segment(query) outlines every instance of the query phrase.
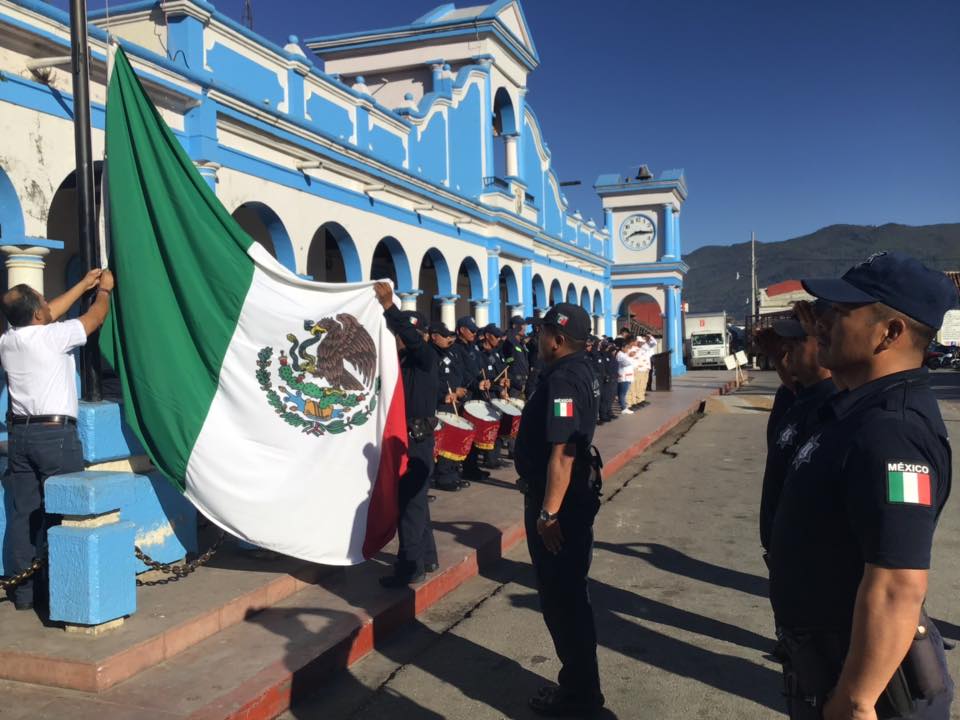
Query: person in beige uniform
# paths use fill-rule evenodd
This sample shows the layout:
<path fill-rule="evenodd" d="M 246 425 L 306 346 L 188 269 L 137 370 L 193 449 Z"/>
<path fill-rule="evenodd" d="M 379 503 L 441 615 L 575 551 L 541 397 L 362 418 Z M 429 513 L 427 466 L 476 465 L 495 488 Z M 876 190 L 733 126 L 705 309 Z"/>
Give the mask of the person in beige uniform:
<path fill-rule="evenodd" d="M 75 286 L 50 302 L 28 285 L 18 284 L 3 295 L 2 306 L 9 328 L 0 338 L 0 362 L 6 372 L 10 402 L 7 415 L 9 434 L 8 453 L 9 465 L 4 481 L 5 490 L 12 498 L 12 512 L 8 520 L 7 539 L 10 544 L 14 573 L 24 570 L 44 553 L 47 524 L 43 509 L 43 484 L 49 476 L 84 470 L 83 456 L 76 425 L 78 406 L 74 350 L 86 344 L 88 336 L 101 326 L 107 314 L 114 281 L 110 271 L 92 270 Z M 33 609 L 35 602 L 46 605 L 45 588 L 31 578 L 13 589 L 12 598 L 17 610 Z M 86 292 L 98 288 L 96 298 L 87 312 L 78 319 L 57 322 Z"/>

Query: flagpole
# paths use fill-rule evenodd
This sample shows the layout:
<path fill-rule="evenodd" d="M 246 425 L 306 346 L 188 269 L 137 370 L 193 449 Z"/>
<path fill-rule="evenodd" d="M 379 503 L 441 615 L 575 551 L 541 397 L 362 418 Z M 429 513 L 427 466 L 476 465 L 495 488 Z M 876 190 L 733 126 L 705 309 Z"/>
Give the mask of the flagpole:
<path fill-rule="evenodd" d="M 79 244 L 82 273 L 100 267 L 95 200 L 94 167 L 92 156 L 89 86 L 89 57 L 85 0 L 71 0 L 70 4 L 75 143 Z M 96 333 L 89 338 L 81 353 L 81 389 L 83 401 L 96 402 L 102 400 L 101 383 L 101 358 Z M 95 297 L 95 292 L 86 294 L 81 300 L 81 312 L 86 312 Z"/>

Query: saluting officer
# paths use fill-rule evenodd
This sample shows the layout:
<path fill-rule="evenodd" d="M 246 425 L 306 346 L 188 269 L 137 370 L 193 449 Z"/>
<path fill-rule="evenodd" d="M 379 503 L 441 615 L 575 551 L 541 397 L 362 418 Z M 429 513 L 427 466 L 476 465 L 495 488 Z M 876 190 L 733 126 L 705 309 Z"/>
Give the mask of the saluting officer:
<path fill-rule="evenodd" d="M 524 407 L 516 448 L 516 467 L 519 477 L 518 484 L 524 495 L 527 542 L 536 575 L 542 612 L 562 665 L 558 686 L 545 688 L 529 702 L 537 713 L 552 715 L 587 714 L 602 707 L 604 699 L 601 693 L 596 651 L 597 641 L 593 614 L 587 588 L 593 538 L 593 522 L 599 507 L 599 469 L 593 461 L 590 450 L 596 423 L 596 379 L 583 349 L 590 330 L 590 320 L 583 308 L 563 302 L 552 307 L 543 319 L 540 332 L 540 354 L 546 365 L 538 385 Z"/>
<path fill-rule="evenodd" d="M 383 308 L 388 328 L 397 337 L 408 427 L 408 470 L 399 478 L 399 550 L 393 574 L 379 578 L 383 587 L 399 587 L 422 582 L 426 572 L 438 570 L 438 559 L 430 518 L 428 497 L 429 481 L 433 468 L 435 413 L 439 385 L 436 354 L 430 345 L 426 319 L 416 311 L 400 311 L 393 302 L 393 289 L 389 283 L 379 281 L 373 285 L 376 296 Z"/>
<path fill-rule="evenodd" d="M 431 343 L 437 355 L 438 365 L 438 386 L 437 409 L 449 413 L 459 413 L 459 409 L 467 394 L 465 374 L 461 356 L 455 349 L 454 343 L 455 333 L 447 328 L 443 322 L 436 322 L 430 325 L 430 333 Z M 436 462 L 433 475 L 433 484 L 438 490 L 457 491 L 471 484 L 458 478 L 458 463 L 441 455 Z"/>
<path fill-rule="evenodd" d="M 760 535 L 762 548 L 768 552 L 773 520 L 789 465 L 797 448 L 803 444 L 818 424 L 820 408 L 837 391 L 830 371 L 819 364 L 817 337 L 809 334 L 798 319 L 784 319 L 774 323 L 773 329 L 782 340 L 786 351 L 786 366 L 796 384 L 797 399 L 778 421 L 772 433 L 772 442 L 768 447 L 763 480 L 760 510 Z"/>
<path fill-rule="evenodd" d="M 830 720 L 879 717 L 947 720 L 954 686 L 947 672 L 941 636 L 923 610 L 934 530 L 951 488 L 951 451 L 944 424 L 923 363 L 924 353 L 947 311 L 957 305 L 957 290 L 943 273 L 929 270 L 914 259 L 898 253 L 880 253 L 849 270 L 841 279 L 804 281 L 805 290 L 831 304 L 817 323 L 820 363 L 832 371 L 836 384 L 844 389 L 825 404 L 820 425 L 794 455 L 776 511 L 770 545 L 770 596 L 786 656 L 784 675 L 792 718 L 821 717 Z"/>
<path fill-rule="evenodd" d="M 9 394 L 9 418 L 8 475 L 4 478 L 6 492 L 13 502 L 7 526 L 7 537 L 16 574 L 28 568 L 35 558 L 42 558 L 46 542 L 47 521 L 43 508 L 44 483 L 49 476 L 84 470 L 83 453 L 76 426 L 78 407 L 73 350 L 86 344 L 87 338 L 101 326 L 107 314 L 114 279 L 109 270 L 90 270 L 80 283 L 48 303 L 36 290 L 25 284 L 14 285 L 2 298 L 2 306 L 9 328 L 0 339 L 0 360 L 6 372 Z M 30 578 L 12 590 L 12 599 L 17 610 L 28 610 L 47 603 L 46 588 Z M 99 285 L 96 299 L 85 314 L 76 319 L 57 322 L 83 295 Z"/>

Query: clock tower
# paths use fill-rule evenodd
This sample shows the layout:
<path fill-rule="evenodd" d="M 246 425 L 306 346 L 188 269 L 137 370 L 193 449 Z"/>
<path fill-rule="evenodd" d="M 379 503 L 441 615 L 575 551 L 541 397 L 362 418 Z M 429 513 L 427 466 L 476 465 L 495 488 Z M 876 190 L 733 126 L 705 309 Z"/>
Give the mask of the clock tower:
<path fill-rule="evenodd" d="M 631 323 L 630 305 L 639 300 L 653 300 L 658 304 L 663 320 L 663 347 L 671 352 L 672 374 L 681 374 L 687 371 L 683 363 L 682 294 L 683 280 L 688 268 L 681 260 L 680 225 L 680 212 L 687 195 L 685 178 L 682 170 L 667 170 L 655 178 L 646 166 L 642 166 L 628 177 L 615 174 L 599 176 L 594 186 L 602 201 L 606 228 L 612 237 L 608 247 L 608 259 L 612 260 L 610 298 L 607 306 L 616 313 L 618 328 Z"/>

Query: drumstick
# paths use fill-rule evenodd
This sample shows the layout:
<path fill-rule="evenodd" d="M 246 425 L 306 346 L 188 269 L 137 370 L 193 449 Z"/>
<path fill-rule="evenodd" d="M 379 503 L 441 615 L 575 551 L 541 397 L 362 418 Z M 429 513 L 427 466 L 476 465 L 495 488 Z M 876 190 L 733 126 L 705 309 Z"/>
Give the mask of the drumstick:
<path fill-rule="evenodd" d="M 455 396 L 452 402 L 453 409 L 456 416 L 459 417 L 459 414 L 457 408 L 457 404 Z M 449 394 L 454 395 L 453 391 L 449 384 L 447 384 Z"/>
<path fill-rule="evenodd" d="M 487 381 L 487 377 L 485 373 L 485 369 L 481 367 L 481 371 L 482 375 L 484 381 Z M 484 393 L 485 397 L 489 400 L 489 392 L 490 391 L 486 390 L 481 391 Z"/>

